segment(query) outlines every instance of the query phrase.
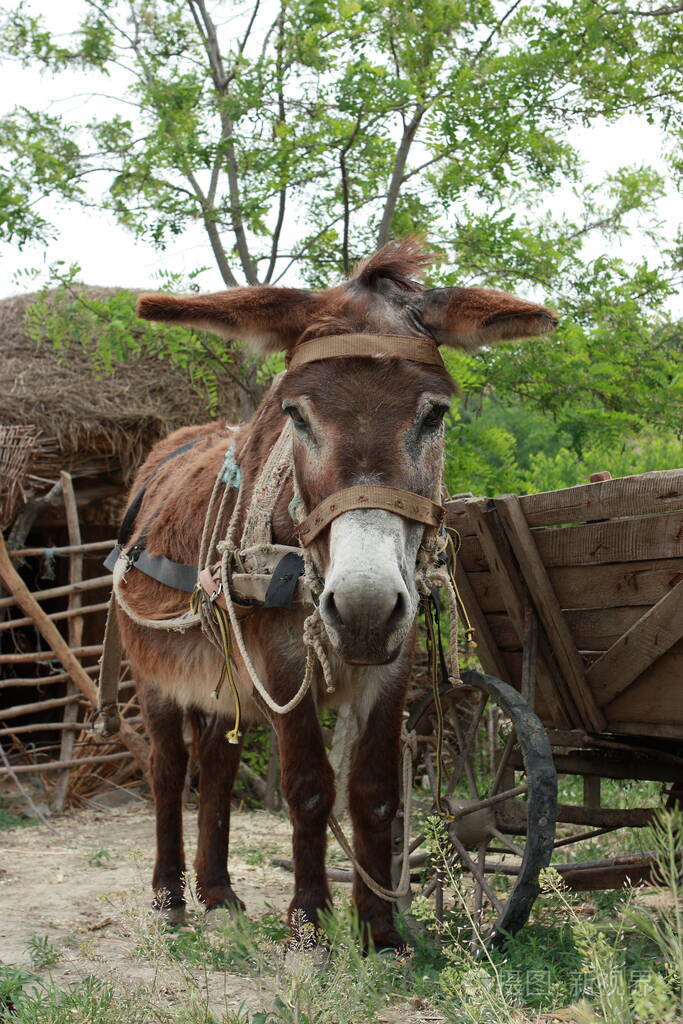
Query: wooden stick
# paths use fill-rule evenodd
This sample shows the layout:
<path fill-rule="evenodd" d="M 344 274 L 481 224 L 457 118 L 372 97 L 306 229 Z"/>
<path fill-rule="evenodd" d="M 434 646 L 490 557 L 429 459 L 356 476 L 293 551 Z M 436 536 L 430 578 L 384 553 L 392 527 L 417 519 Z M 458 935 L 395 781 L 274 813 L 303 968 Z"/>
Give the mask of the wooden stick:
<path fill-rule="evenodd" d="M 77 616 L 99 612 L 106 611 L 109 602 L 103 602 L 95 604 L 83 606 L 79 608 L 52 613 L 48 616 L 53 622 L 71 618 Z M 11 619 L 0 623 L 0 631 L 14 629 L 31 625 L 33 620 L 29 617 L 21 617 L 23 618 Z"/>
<path fill-rule="evenodd" d="M 12 596 L 23 610 L 32 617 L 37 627 L 50 647 L 55 652 L 75 683 L 93 707 L 97 706 L 97 688 L 55 626 L 30 592 L 12 564 L 4 539 L 0 534 L 0 575 Z M 125 746 L 129 749 L 147 777 L 148 773 L 149 749 L 146 740 L 123 722 L 121 726 L 120 737 Z"/>
<path fill-rule="evenodd" d="M 81 532 L 75 493 L 71 474 L 62 470 L 60 477 L 62 484 L 69 542 L 73 548 L 78 549 L 82 543 Z M 73 651 L 82 645 L 84 619 L 80 610 L 82 606 L 82 594 L 74 590 L 68 597 L 68 610 L 72 615 L 68 622 L 68 644 Z M 51 806 L 54 811 L 61 812 L 65 806 L 69 782 L 69 768 L 65 767 L 56 781 L 51 800 Z M 75 549 L 69 556 L 69 584 L 75 585 L 83 581 L 83 553 Z M 67 729 L 62 732 L 59 759 L 65 765 L 73 759 L 75 732 Z M 78 719 L 79 709 L 77 704 L 65 705 L 63 720 L 64 724 L 75 724 Z M 67 694 L 73 694 L 77 689 L 72 679 L 67 682 Z"/>
<path fill-rule="evenodd" d="M 64 706 L 69 703 L 81 701 L 83 699 L 80 694 L 57 698 L 53 698 L 35 702 L 14 706 L 13 708 L 5 709 L 0 712 L 0 719 L 6 720 L 28 714 L 36 713 L 42 711 Z"/>
<path fill-rule="evenodd" d="M 60 672 L 44 676 L 8 678 L 0 681 L 0 689 L 30 686 L 40 687 L 44 685 L 49 685 L 53 683 L 63 682 L 70 678 L 69 674 L 65 672 Z M 88 666 L 84 666 L 84 671 L 88 674 L 93 675 L 97 675 L 99 671 L 99 664 L 96 664 Z M 124 679 L 119 684 L 120 688 L 131 684 L 134 680 Z M 129 666 L 129 662 L 124 662 L 121 667 L 127 669 Z"/>
<path fill-rule="evenodd" d="M 49 548 L 41 547 L 25 548 L 10 550 L 10 557 L 14 559 L 29 557 L 42 557 L 47 551 L 52 555 L 68 555 L 76 553 L 84 554 L 112 549 L 116 545 L 116 540 L 106 540 L 93 542 Z"/>
<path fill-rule="evenodd" d="M 128 759 L 133 755 L 127 750 L 112 754 L 100 755 L 71 760 L 67 762 L 59 761 L 48 762 L 41 764 L 23 765 L 15 766 L 10 770 L 6 769 L 0 769 L 0 776 L 11 774 L 26 774 L 34 772 L 46 772 L 80 766 L 88 764 L 97 764 Z"/>
<path fill-rule="evenodd" d="M 72 730 L 79 731 L 83 729 L 89 729 L 90 725 L 88 722 L 82 723 L 46 722 L 44 723 L 31 723 L 19 726 L 12 726 L 0 729 L 0 736 L 10 736 L 35 732 Z M 141 724 L 142 719 L 127 719 L 127 724 L 132 725 Z"/>
<path fill-rule="evenodd" d="M 84 580 L 78 585 L 65 585 L 31 593 L 27 590 L 34 602 L 70 595 L 74 591 L 82 592 L 94 589 L 111 587 L 112 579 L 111 573 L 103 576 Z M 9 597 L 0 598 L 0 608 L 9 607 L 19 602 L 12 591 Z M 9 555 L 5 545 L 5 557 L 11 568 Z M 13 589 L 8 586 L 9 591 Z"/>
<path fill-rule="evenodd" d="M 8 654 L 0 655 L 0 663 L 7 664 L 15 664 L 50 661 L 59 658 L 59 654 L 54 650 L 22 652 L 18 654 Z M 102 644 L 82 647 L 68 648 L 73 656 L 80 657 L 95 655 L 100 655 L 102 652 Z M 51 621 L 46 614 L 45 619 L 52 625 Z"/>

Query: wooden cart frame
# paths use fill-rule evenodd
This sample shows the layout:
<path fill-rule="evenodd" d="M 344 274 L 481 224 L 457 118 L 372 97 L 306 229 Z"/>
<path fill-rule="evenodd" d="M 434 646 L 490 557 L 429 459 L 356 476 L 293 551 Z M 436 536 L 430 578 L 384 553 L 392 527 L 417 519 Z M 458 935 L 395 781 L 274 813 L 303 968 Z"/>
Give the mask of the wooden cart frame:
<path fill-rule="evenodd" d="M 493 499 L 459 495 L 448 504 L 448 526 L 459 538 L 456 578 L 463 604 L 476 630 L 478 657 L 485 671 L 522 693 L 547 730 L 557 773 L 583 777 L 583 804 L 557 806 L 557 822 L 582 827 L 575 842 L 626 826 L 642 827 L 651 821 L 653 808 L 622 809 L 602 806 L 601 779 L 652 780 L 666 784 L 664 800 L 670 807 L 683 801 L 683 468 L 618 479 L 607 479 L 562 490 L 519 497 L 512 494 Z M 650 859 L 629 856 L 588 864 L 566 865 L 565 880 L 578 889 L 611 888 L 649 878 Z M 513 750 L 506 769 L 523 767 Z"/>

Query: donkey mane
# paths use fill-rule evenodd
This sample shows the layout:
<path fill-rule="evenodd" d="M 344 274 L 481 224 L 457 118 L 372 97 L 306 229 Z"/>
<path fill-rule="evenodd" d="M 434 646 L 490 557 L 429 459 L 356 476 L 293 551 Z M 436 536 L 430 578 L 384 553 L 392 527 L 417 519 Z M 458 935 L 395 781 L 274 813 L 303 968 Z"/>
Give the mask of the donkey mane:
<path fill-rule="evenodd" d="M 428 252 L 422 239 L 417 236 L 411 236 L 398 240 L 389 242 L 374 254 L 359 263 L 351 277 L 351 281 L 356 281 L 368 288 L 373 288 L 380 279 L 388 280 L 406 291 L 419 292 L 423 290 L 421 280 L 424 276 L 425 271 L 436 259 L 435 254 Z"/>

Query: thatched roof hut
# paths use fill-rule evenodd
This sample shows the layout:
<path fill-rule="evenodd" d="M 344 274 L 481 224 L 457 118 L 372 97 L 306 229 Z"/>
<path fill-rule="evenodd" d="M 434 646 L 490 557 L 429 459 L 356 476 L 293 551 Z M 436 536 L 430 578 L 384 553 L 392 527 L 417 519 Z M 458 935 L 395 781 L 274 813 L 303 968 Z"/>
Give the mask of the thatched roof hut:
<path fill-rule="evenodd" d="M 0 516 L 5 505 L 4 526 L 8 525 L 8 505 L 16 512 L 22 491 L 39 491 L 57 478 L 61 469 L 69 470 L 77 483 L 79 506 L 84 507 L 86 522 L 90 517 L 85 506 L 96 501 L 99 521 L 115 522 L 120 512 L 120 502 L 108 500 L 121 495 L 151 444 L 179 426 L 208 419 L 207 398 L 199 393 L 186 375 L 166 361 L 142 354 L 117 365 L 110 375 L 97 375 L 88 356 L 77 343 L 58 354 L 48 340 L 38 344 L 26 334 L 26 312 L 36 300 L 37 292 L 0 301 L 0 379 L 4 383 L 0 413 L 0 430 L 4 428 L 4 447 L 0 436 Z M 221 414 L 232 418 L 237 415 L 233 386 L 221 387 Z M 121 289 L 83 288 L 79 292 L 87 299 L 106 300 Z M 51 293 L 47 300 L 59 304 L 58 293 Z M 14 498 L 7 492 L 14 482 Z"/>

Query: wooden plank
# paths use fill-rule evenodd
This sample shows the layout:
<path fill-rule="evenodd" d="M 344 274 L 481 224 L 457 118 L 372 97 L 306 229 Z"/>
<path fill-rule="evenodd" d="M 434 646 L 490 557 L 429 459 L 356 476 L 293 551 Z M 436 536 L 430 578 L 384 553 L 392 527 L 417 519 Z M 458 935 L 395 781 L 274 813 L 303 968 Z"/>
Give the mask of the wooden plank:
<path fill-rule="evenodd" d="M 630 737 L 635 735 L 650 738 L 678 740 L 683 743 L 683 725 L 657 724 L 645 722 L 626 722 L 610 721 L 609 728 L 611 733 Z"/>
<path fill-rule="evenodd" d="M 555 529 L 539 529 L 532 532 L 543 564 L 547 567 L 645 561 L 660 558 L 683 558 L 683 512 L 674 512 L 661 515 L 596 523 Z M 474 537 L 463 537 L 461 554 L 467 570 L 476 571 L 488 568 L 485 557 Z"/>
<path fill-rule="evenodd" d="M 520 639 L 524 636 L 524 610 L 530 606 L 530 600 L 519 573 L 503 531 L 495 515 L 495 510 L 488 499 L 474 499 L 468 503 L 477 534 L 477 540 L 486 554 L 487 564 L 496 580 L 507 611 Z M 537 686 L 539 696 L 550 717 L 551 723 L 559 727 L 580 725 L 579 715 L 553 661 L 543 637 L 539 641 L 539 653 L 537 667 Z"/>
<path fill-rule="evenodd" d="M 524 514 L 530 526 L 585 522 L 683 509 L 683 468 L 678 468 L 585 484 L 556 491 L 538 493 L 520 497 Z"/>
<path fill-rule="evenodd" d="M 495 500 L 494 504 L 502 522 L 513 551 L 521 569 L 532 600 L 558 664 L 581 717 L 581 724 L 589 731 L 602 731 L 605 721 L 587 684 L 584 667 L 546 572 L 532 533 L 525 519 L 519 499 L 516 495 L 507 495 Z"/>
<path fill-rule="evenodd" d="M 591 565 L 548 569 L 548 575 L 562 609 L 603 608 L 630 606 L 651 606 L 672 589 L 683 577 L 683 566 L 679 557 L 630 563 L 620 563 L 604 565 L 597 568 Z M 486 613 L 505 611 L 498 585 L 489 571 L 468 572 L 468 578 L 481 609 Z"/>
<path fill-rule="evenodd" d="M 683 580 L 677 586 L 638 619 L 589 669 L 586 676 L 600 706 L 607 704 L 623 691 L 662 654 L 669 650 L 683 635 Z"/>
<path fill-rule="evenodd" d="M 666 653 L 650 666 L 625 690 L 602 708 L 610 728 L 613 722 L 625 726 L 633 722 L 635 735 L 639 731 L 635 726 L 646 723 L 651 726 L 663 726 L 678 732 L 683 728 L 683 655 Z"/>
<path fill-rule="evenodd" d="M 595 652 L 605 652 L 650 609 L 649 607 L 633 606 L 633 607 L 598 609 L 593 608 L 564 610 L 563 614 L 575 643 L 580 653 L 590 652 L 594 655 L 590 660 L 595 660 Z M 485 616 L 497 646 L 504 651 L 521 650 L 520 641 L 506 613 L 496 613 Z M 683 638 L 672 645 L 670 651 L 683 653 Z"/>

